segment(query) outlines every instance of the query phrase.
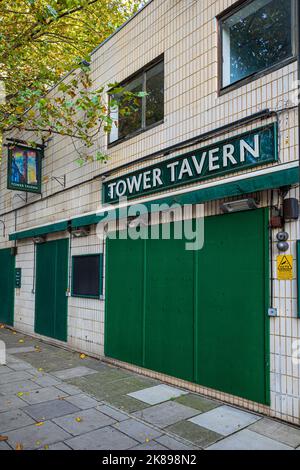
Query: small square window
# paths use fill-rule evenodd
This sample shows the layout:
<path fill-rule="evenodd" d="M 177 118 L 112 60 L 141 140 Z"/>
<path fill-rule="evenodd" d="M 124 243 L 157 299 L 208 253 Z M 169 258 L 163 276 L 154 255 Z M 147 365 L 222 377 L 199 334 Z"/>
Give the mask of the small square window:
<path fill-rule="evenodd" d="M 98 298 L 102 295 L 103 267 L 103 254 L 96 254 L 94 255 L 89 255 L 73 256 L 72 288 L 72 296 L 77 297 Z"/>
<path fill-rule="evenodd" d="M 254 0 L 251 2 L 246 2 L 246 4 L 220 20 L 222 36 L 222 88 L 229 86 L 259 72 L 266 70 L 293 57 L 294 53 L 293 48 L 293 20 L 294 0 Z"/>

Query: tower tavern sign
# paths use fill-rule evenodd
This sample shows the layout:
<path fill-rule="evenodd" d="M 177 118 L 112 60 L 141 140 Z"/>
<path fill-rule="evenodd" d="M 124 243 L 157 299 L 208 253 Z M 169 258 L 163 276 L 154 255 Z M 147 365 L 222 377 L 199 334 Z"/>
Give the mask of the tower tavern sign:
<path fill-rule="evenodd" d="M 174 158 L 169 159 L 111 180 L 104 183 L 103 188 L 103 203 L 113 203 L 124 197 L 131 198 L 183 185 L 216 177 L 222 175 L 273 162 L 277 160 L 277 124 L 271 124 L 238 136 L 204 147 Z"/>

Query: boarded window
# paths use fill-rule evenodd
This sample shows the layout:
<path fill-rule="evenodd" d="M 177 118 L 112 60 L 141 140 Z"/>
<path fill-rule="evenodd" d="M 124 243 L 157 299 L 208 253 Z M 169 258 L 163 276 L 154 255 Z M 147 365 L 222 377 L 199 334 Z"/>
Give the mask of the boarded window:
<path fill-rule="evenodd" d="M 73 256 L 73 260 L 72 296 L 94 298 L 99 298 L 102 294 L 102 268 L 103 256 L 98 254 L 94 255 Z"/>

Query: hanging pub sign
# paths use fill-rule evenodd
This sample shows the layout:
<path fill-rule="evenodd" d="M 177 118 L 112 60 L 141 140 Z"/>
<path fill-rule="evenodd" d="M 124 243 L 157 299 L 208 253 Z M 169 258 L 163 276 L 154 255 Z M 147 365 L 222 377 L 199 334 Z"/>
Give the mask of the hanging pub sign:
<path fill-rule="evenodd" d="M 42 150 L 39 148 L 32 148 L 17 144 L 11 144 L 8 148 L 8 161 L 7 184 L 8 189 L 36 193 L 41 193 L 41 168 Z"/>
<path fill-rule="evenodd" d="M 111 180 L 103 183 L 103 203 L 113 203 L 124 197 L 131 198 L 185 185 L 194 182 L 202 181 L 262 165 L 268 164 L 277 160 L 277 124 L 271 124 L 261 128 L 221 141 L 174 158 L 169 159 Z"/>

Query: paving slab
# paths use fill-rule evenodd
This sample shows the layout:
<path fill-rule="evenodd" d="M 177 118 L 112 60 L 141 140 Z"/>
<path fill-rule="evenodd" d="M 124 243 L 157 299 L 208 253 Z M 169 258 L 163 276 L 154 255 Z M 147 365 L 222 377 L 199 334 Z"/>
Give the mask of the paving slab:
<path fill-rule="evenodd" d="M 47 446 L 47 450 L 55 450 L 57 451 L 66 450 L 70 451 L 71 449 L 65 443 L 61 442 Z"/>
<path fill-rule="evenodd" d="M 10 368 L 15 371 L 23 371 L 23 370 L 32 375 L 33 371 L 35 370 L 31 365 L 31 364 L 21 361 L 19 362 L 10 363 Z"/>
<path fill-rule="evenodd" d="M 49 387 L 47 388 L 41 388 L 37 390 L 33 390 L 28 394 L 26 394 L 22 395 L 22 399 L 28 403 L 29 404 L 36 404 L 53 400 L 66 397 L 65 393 L 59 390 L 54 388 Z"/>
<path fill-rule="evenodd" d="M 95 408 L 99 411 L 109 416 L 115 420 L 120 422 L 125 420 L 129 419 L 129 415 L 122 412 L 109 406 L 104 404 L 105 405 L 99 405 Z"/>
<path fill-rule="evenodd" d="M 188 393 L 189 394 L 185 395 L 179 397 L 175 399 L 176 402 L 190 407 L 198 410 L 199 412 L 204 413 L 218 407 L 222 405 L 221 403 L 215 401 L 199 395 Z"/>
<path fill-rule="evenodd" d="M 157 405 L 151 407 L 141 411 L 135 412 L 134 415 L 139 418 L 154 425 L 161 427 L 166 427 L 171 425 L 179 421 L 190 418 L 198 414 L 198 411 L 175 402 L 171 401 Z"/>
<path fill-rule="evenodd" d="M 261 419 L 259 416 L 225 405 L 189 419 L 189 421 L 197 425 L 211 430 L 221 435 L 226 436 L 238 431 Z"/>
<path fill-rule="evenodd" d="M 295 448 L 300 446 L 300 429 L 295 428 L 273 420 L 266 418 L 264 418 L 249 427 L 249 431 L 250 430 L 275 440 L 283 443 L 287 445 Z"/>
<path fill-rule="evenodd" d="M 65 400 L 70 403 L 74 405 L 79 409 L 83 410 L 95 407 L 100 403 L 98 401 L 85 394 L 77 394 L 66 398 Z"/>
<path fill-rule="evenodd" d="M 36 352 L 36 348 L 32 346 L 27 346 L 23 347 L 20 347 L 8 348 L 7 351 L 8 354 L 16 354 L 32 352 Z"/>
<path fill-rule="evenodd" d="M 99 372 L 95 370 L 84 366 L 77 366 L 79 367 L 74 367 L 69 369 L 59 370 L 61 371 L 52 372 L 52 375 L 62 380 L 66 380 L 71 379 L 77 377 L 81 377 L 89 375 L 98 373 Z"/>
<path fill-rule="evenodd" d="M 70 403 L 65 400 L 53 400 L 33 405 L 27 406 L 22 410 L 38 422 L 49 420 L 73 413 L 79 412 L 79 408 Z"/>
<path fill-rule="evenodd" d="M 151 441 L 146 443 L 140 444 L 132 448 L 131 450 L 140 450 L 142 451 L 147 450 L 151 451 L 162 450 L 170 450 L 166 447 L 159 443 L 154 441 Z"/>
<path fill-rule="evenodd" d="M 0 377 L 3 374 L 7 374 L 9 372 L 13 372 L 13 369 L 9 367 L 6 365 L 1 365 L 0 368 Z"/>
<path fill-rule="evenodd" d="M 64 392 L 68 395 L 72 395 L 81 394 L 82 392 L 82 390 L 75 386 L 63 383 L 59 383 L 61 384 L 55 385 L 55 388 Z"/>
<path fill-rule="evenodd" d="M 21 381 L 8 383 L 3 385 L 1 382 L 0 387 L 0 394 L 16 394 L 20 392 L 24 392 L 22 393 L 28 392 L 42 388 L 39 385 L 30 380 L 25 380 Z"/>
<path fill-rule="evenodd" d="M 222 440 L 211 446 L 206 449 L 208 450 L 293 450 L 293 448 L 284 444 L 252 431 L 245 429 Z"/>
<path fill-rule="evenodd" d="M 131 413 L 148 408 L 149 408 L 150 405 L 146 404 L 145 403 L 135 399 L 127 396 L 128 395 L 114 395 L 109 397 L 109 396 L 105 398 L 105 401 L 118 408 L 129 413 Z"/>
<path fill-rule="evenodd" d="M 3 384 L 7 384 L 11 382 L 16 382 L 24 380 L 28 380 L 32 378 L 32 376 L 26 372 L 24 371 L 12 371 L 7 373 L 1 374 L 0 379 L 0 383 Z"/>
<path fill-rule="evenodd" d="M 57 385 L 60 385 L 61 382 L 55 378 L 50 376 L 49 374 L 44 374 L 44 375 L 36 377 L 32 377 L 31 381 L 32 380 L 36 383 L 42 387 L 49 387 Z"/>
<path fill-rule="evenodd" d="M 75 450 L 125 450 L 130 449 L 137 445 L 137 441 L 131 438 L 117 430 L 109 426 L 108 426 L 68 440 L 67 439 L 66 444 Z"/>
<path fill-rule="evenodd" d="M 148 442 L 162 435 L 162 432 L 155 429 L 141 422 L 134 419 L 129 419 L 115 424 L 113 427 L 127 435 L 133 438 L 139 442 L 142 443 Z"/>
<path fill-rule="evenodd" d="M 77 413 L 75 413 L 58 418 L 54 419 L 54 422 L 69 433 L 75 436 L 86 433 L 96 429 L 114 424 L 115 420 L 100 412 L 93 409 L 89 409 L 87 410 L 81 410 Z"/>
<path fill-rule="evenodd" d="M 0 441 L 0 451 L 5 450 L 12 450 L 6 442 L 2 441 L 1 443 Z"/>
<path fill-rule="evenodd" d="M 0 413 L 0 434 L 4 434 L 9 431 L 23 427 L 34 423 L 35 421 L 31 418 L 21 409 L 12 410 Z"/>
<path fill-rule="evenodd" d="M 70 438 L 70 434 L 67 433 L 54 423 L 50 421 L 46 421 L 42 426 L 30 425 L 17 430 L 11 431 L 7 433 L 9 445 L 14 449 L 16 449 L 17 444 L 21 444 L 24 450 L 38 449 L 38 448 L 58 442 L 66 440 Z"/>
<path fill-rule="evenodd" d="M 176 439 L 165 434 L 160 437 L 155 439 L 155 441 L 162 445 L 171 450 L 183 450 L 181 451 L 188 450 L 199 450 L 199 448 L 192 444 L 186 443 L 184 443 Z"/>
<path fill-rule="evenodd" d="M 204 448 L 214 443 L 224 437 L 210 430 L 199 426 L 188 421 L 181 421 L 166 428 L 166 431 L 170 432 L 183 438 L 193 443 L 199 447 Z"/>
<path fill-rule="evenodd" d="M 139 400 L 151 405 L 155 405 L 169 400 L 173 398 L 176 398 L 180 396 L 188 394 L 188 392 L 166 385 L 162 384 L 158 385 L 131 393 L 126 394 L 131 397 Z"/>
<path fill-rule="evenodd" d="M 26 403 L 20 398 L 14 395 L 5 395 L 0 397 L 0 412 L 4 412 L 13 409 L 21 408 L 26 406 Z"/>

